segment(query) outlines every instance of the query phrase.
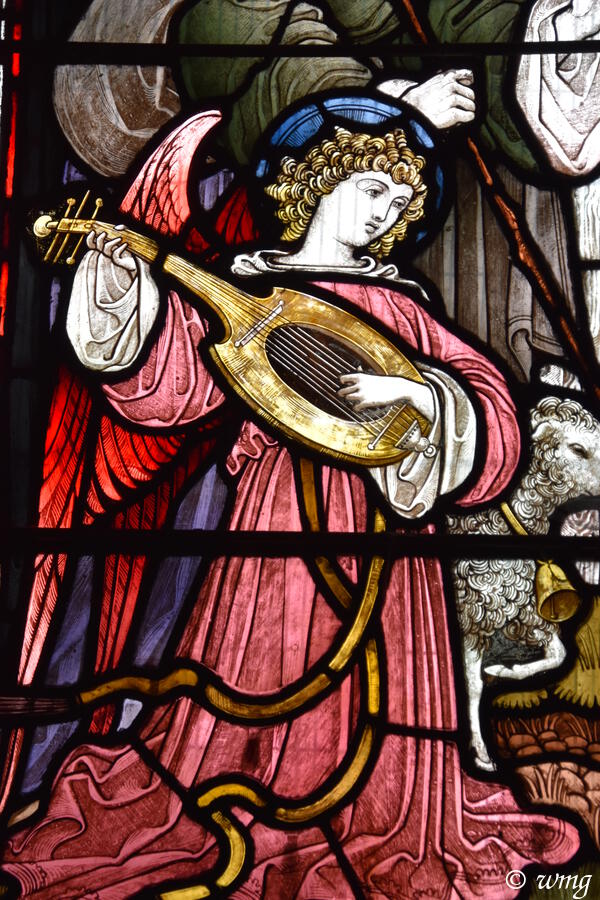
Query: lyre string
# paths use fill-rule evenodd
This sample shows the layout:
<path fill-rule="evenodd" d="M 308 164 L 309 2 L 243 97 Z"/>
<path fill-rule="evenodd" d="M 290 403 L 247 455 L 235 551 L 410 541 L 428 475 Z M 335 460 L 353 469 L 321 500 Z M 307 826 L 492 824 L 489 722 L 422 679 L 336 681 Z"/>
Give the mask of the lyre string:
<path fill-rule="evenodd" d="M 315 380 L 318 386 L 323 389 L 331 403 L 339 410 L 343 411 L 346 416 L 366 430 L 371 436 L 376 436 L 379 432 L 379 427 L 370 427 L 376 422 L 381 422 L 390 412 L 389 408 L 384 415 L 375 415 L 367 409 L 358 413 L 338 395 L 339 384 L 332 380 L 330 373 L 307 360 L 305 356 L 299 356 L 295 351 L 299 349 L 301 353 L 304 348 L 293 340 L 293 335 L 281 328 L 278 332 L 279 341 L 285 340 L 288 349 L 292 351 L 289 358 L 295 360 L 302 367 L 306 368 L 317 376 Z M 341 370 L 338 374 L 350 374 L 356 371 L 348 362 L 344 361 L 345 369 Z M 412 418 L 408 413 L 399 417 L 403 423 L 408 424 L 412 423 Z M 282 354 L 277 355 L 275 351 L 271 350 L 271 354 L 275 355 L 277 359 L 285 364 L 289 360 Z M 265 339 L 261 336 L 261 342 L 264 346 Z M 288 366 L 289 370 L 296 374 L 293 369 Z"/>
<path fill-rule="evenodd" d="M 378 434 L 378 428 L 372 428 L 371 424 L 389 414 L 389 410 L 383 416 L 374 414 L 366 410 L 359 414 L 338 394 L 340 374 L 355 374 L 357 369 L 330 347 L 326 347 L 308 331 L 282 314 L 278 314 L 278 319 L 285 325 L 295 325 L 293 333 L 286 329 L 278 330 L 278 338 L 289 354 L 281 347 L 270 349 L 273 356 L 293 374 L 300 376 L 306 369 L 315 379 L 316 385 L 324 391 L 330 403 L 352 421 L 364 428 L 372 435 Z M 69 199 L 66 214 L 56 226 L 56 234 L 44 259 L 49 258 L 60 232 L 67 232 L 56 257 L 60 256 L 72 234 L 105 231 L 110 238 L 120 237 L 132 252 L 152 263 L 158 254 L 158 245 L 153 241 L 148 244 L 149 249 L 144 250 L 137 240 L 140 236 L 127 228 L 121 229 L 111 224 L 95 220 L 102 201 L 97 202 L 93 217 L 89 219 L 78 219 L 79 215 L 89 196 L 89 190 L 82 201 L 75 217 L 67 218 L 76 201 Z M 202 282 L 205 290 L 207 286 L 213 290 L 243 325 L 251 327 L 256 324 L 257 317 L 264 317 L 274 310 L 258 298 L 232 286 L 222 279 L 182 259 L 181 264 L 189 267 L 191 274 Z M 69 260 L 73 260 L 83 240 L 82 234 Z M 410 416 L 401 414 L 400 418 L 408 424 L 412 420 Z M 309 350 L 316 358 L 309 360 L 307 356 Z M 264 345 L 264 335 L 257 335 L 260 340 Z M 322 355 L 325 350 L 328 357 Z"/>
<path fill-rule="evenodd" d="M 378 433 L 377 430 L 373 430 L 369 425 L 369 420 L 361 419 L 350 406 L 345 405 L 343 400 L 337 396 L 337 392 L 328 390 L 325 384 L 317 378 L 317 383 L 324 391 L 330 404 L 347 418 L 366 429 L 368 433 L 374 436 Z M 282 363 L 288 370 L 294 374 L 298 374 L 298 371 L 293 369 L 289 363 L 289 358 L 281 355 L 275 351 L 272 351 L 272 357 Z"/>
<path fill-rule="evenodd" d="M 327 394 L 330 401 L 344 416 L 362 427 L 374 437 L 379 433 L 379 429 L 370 427 L 370 423 L 382 416 L 374 417 L 367 411 L 360 415 L 337 394 L 341 383 L 332 381 L 331 374 L 323 367 L 321 354 L 324 349 L 323 345 L 305 330 L 300 335 L 283 328 L 277 331 L 279 340 L 286 345 L 291 359 L 295 360 L 300 369 L 294 373 L 300 375 L 304 367 L 316 375 L 316 382 Z M 235 288 L 209 274 L 197 269 L 201 273 L 204 280 L 209 283 L 213 282 L 221 296 L 225 295 L 239 314 L 240 299 L 244 306 L 265 315 L 273 311 L 270 307 L 264 304 L 257 298 L 242 291 L 238 293 Z M 356 373 L 356 366 L 351 365 L 335 351 L 331 351 L 329 355 L 341 365 L 336 375 Z M 321 357 L 321 365 L 314 359 L 311 363 L 305 355 L 308 348 L 316 355 Z M 283 325 L 296 325 L 283 315 L 278 316 Z M 265 336 L 259 333 L 254 339 L 259 339 L 263 347 L 265 343 Z M 285 364 L 289 361 L 280 352 L 277 358 Z M 413 420 L 408 416 L 404 417 L 409 423 Z M 288 365 L 289 371 L 295 371 Z"/>
<path fill-rule="evenodd" d="M 357 424 L 366 427 L 369 431 L 366 420 L 360 418 L 356 412 L 349 406 L 346 406 L 342 398 L 338 397 L 335 383 L 331 389 L 331 379 L 321 377 L 322 372 L 314 367 L 304 359 L 293 353 L 293 352 L 287 356 L 277 349 L 270 352 L 270 356 L 280 362 L 293 374 L 302 374 L 303 369 L 316 375 L 315 383 L 322 389 L 330 403 L 337 409 L 345 414 Z M 293 369 L 293 364 L 290 360 L 297 361 L 298 367 Z"/>
<path fill-rule="evenodd" d="M 286 347 L 290 351 L 290 358 L 300 364 L 300 369 L 303 367 L 317 375 L 317 384 L 325 390 L 329 390 L 335 392 L 329 397 L 338 399 L 344 408 L 346 403 L 337 393 L 340 387 L 339 375 L 356 373 L 356 369 L 345 362 L 345 368 L 328 372 L 319 361 L 307 359 L 306 351 L 302 344 L 298 341 L 295 334 L 282 329 L 278 333 L 278 339 L 281 343 L 285 343 Z M 355 422 L 362 424 L 370 419 L 359 418 L 353 415 Z M 352 413 L 357 412 L 349 405 L 347 410 Z M 285 360 L 285 355 L 278 358 Z M 270 353 L 276 352 L 272 347 Z M 366 412 L 367 416 L 372 415 Z"/>
<path fill-rule="evenodd" d="M 298 325 L 294 330 L 294 334 L 298 336 L 305 346 L 317 354 L 323 364 L 331 369 L 336 375 L 347 374 L 352 374 L 358 371 L 356 367 L 346 368 L 349 364 L 347 360 L 342 357 L 328 346 L 324 347 L 304 326 Z M 342 367 L 341 370 L 332 365 L 327 358 L 322 355 L 323 350 L 327 351 L 330 358 L 340 363 Z"/>
<path fill-rule="evenodd" d="M 264 316 L 273 311 L 271 307 L 255 296 L 232 286 L 225 281 L 193 264 L 185 262 L 196 274 L 223 298 L 227 300 L 244 324 L 255 324 L 255 319 L 250 319 L 246 316 L 242 317 L 241 312 Z M 95 231 L 104 230 L 109 232 L 111 236 L 120 237 L 126 241 L 129 236 L 136 238 L 136 233 L 127 229 L 118 229 L 109 223 L 94 221 L 94 219 L 82 220 L 75 219 L 67 219 L 70 231 L 80 227 Z M 314 339 L 307 331 L 304 336 L 306 341 L 317 354 L 323 350 L 323 346 Z M 332 349 L 329 354 L 345 367 L 347 362 Z M 284 324 L 296 324 L 283 314 L 279 314 L 278 318 Z M 150 258 L 146 261 L 153 262 L 155 258 Z M 138 251 L 137 255 L 145 255 Z"/>

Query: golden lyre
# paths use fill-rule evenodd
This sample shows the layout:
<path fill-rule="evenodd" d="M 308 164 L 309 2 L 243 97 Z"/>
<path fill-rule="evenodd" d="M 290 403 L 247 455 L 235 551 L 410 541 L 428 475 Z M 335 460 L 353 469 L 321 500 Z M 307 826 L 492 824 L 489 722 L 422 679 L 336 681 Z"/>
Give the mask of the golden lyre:
<path fill-rule="evenodd" d="M 40 215 L 32 228 L 40 245 L 49 237 L 52 241 L 44 259 L 55 262 L 75 236 L 104 232 L 109 240 L 119 238 L 133 254 L 151 264 L 160 263 L 163 272 L 178 281 L 210 308 L 222 323 L 222 339 L 213 344 L 208 351 L 225 379 L 242 400 L 274 429 L 312 449 L 354 464 L 373 466 L 396 464 L 415 451 L 432 458 L 439 450 L 428 438 L 432 423 L 408 403 L 400 402 L 360 411 L 339 394 L 340 376 L 362 371 L 378 375 L 394 375 L 423 384 L 423 377 L 407 356 L 376 327 L 337 305 L 337 297 L 311 285 L 310 292 L 276 286 L 263 296 L 254 295 L 171 252 L 161 253 L 158 241 L 126 227 L 91 218 L 70 216 L 76 201 L 70 200 L 63 218 Z M 72 264 L 77 247 L 65 261 Z M 95 216 L 102 202 L 97 200 Z"/>
<path fill-rule="evenodd" d="M 86 235 L 79 230 L 71 232 L 63 227 L 60 231 L 53 227 L 49 227 L 50 223 L 55 226 L 52 215 L 42 215 L 36 219 L 33 228 L 34 235 L 41 241 L 53 235 L 52 240 L 44 256 L 44 261 L 53 264 L 61 262 L 71 265 L 75 263 L 77 254 Z M 73 198 L 68 198 L 66 209 L 61 219 L 62 226 L 71 219 L 74 226 L 78 223 L 91 192 L 88 190 L 81 201 L 73 217 L 70 215 L 77 201 Z M 97 198 L 95 202 L 95 208 L 88 221 L 94 221 L 103 205 L 102 198 Z M 69 243 L 73 246 L 66 259 L 62 257 Z"/>

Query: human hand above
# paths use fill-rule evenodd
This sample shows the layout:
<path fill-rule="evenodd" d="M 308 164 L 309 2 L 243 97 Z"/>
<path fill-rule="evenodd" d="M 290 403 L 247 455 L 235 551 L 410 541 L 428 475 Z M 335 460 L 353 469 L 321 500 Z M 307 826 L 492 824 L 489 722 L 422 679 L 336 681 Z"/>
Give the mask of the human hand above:
<path fill-rule="evenodd" d="M 574 0 L 566 8 L 559 5 L 554 21 L 557 39 L 561 41 L 571 41 L 588 40 L 596 37 L 600 31 L 600 4 L 595 0 Z"/>
<path fill-rule="evenodd" d="M 344 386 L 338 390 L 338 395 L 345 398 L 352 404 L 355 411 L 359 411 L 379 406 L 402 402 L 410 405 L 423 415 L 430 421 L 434 420 L 435 413 L 433 397 L 430 387 L 424 383 L 413 381 L 402 376 L 374 375 L 358 372 L 340 376 L 340 381 Z"/>
<path fill-rule="evenodd" d="M 474 79 L 472 70 L 466 69 L 453 69 L 438 74 L 422 83 L 412 87 L 403 94 L 401 99 L 419 111 L 436 127 L 441 129 L 472 122 L 476 114 L 475 94 L 472 87 Z"/>
<path fill-rule="evenodd" d="M 93 230 L 88 233 L 86 242 L 89 249 L 98 251 L 111 260 L 117 266 L 126 270 L 131 274 L 135 274 L 136 270 L 136 264 L 134 256 L 129 250 L 126 242 L 120 237 L 109 239 L 107 233 L 103 231 L 98 233 Z M 117 225 L 115 229 L 119 230 L 125 227 L 121 225 Z"/>

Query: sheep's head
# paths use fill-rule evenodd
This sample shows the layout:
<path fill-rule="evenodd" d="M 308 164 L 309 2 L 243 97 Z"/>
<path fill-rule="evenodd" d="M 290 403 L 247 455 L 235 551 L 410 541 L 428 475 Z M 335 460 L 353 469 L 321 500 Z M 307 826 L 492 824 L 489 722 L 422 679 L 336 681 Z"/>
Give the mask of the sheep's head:
<path fill-rule="evenodd" d="M 547 497 L 554 496 L 558 504 L 576 496 L 600 496 L 600 423 L 575 400 L 546 397 L 541 400 L 532 411 L 532 443 L 533 455 L 531 471 L 536 477 L 538 491 Z"/>

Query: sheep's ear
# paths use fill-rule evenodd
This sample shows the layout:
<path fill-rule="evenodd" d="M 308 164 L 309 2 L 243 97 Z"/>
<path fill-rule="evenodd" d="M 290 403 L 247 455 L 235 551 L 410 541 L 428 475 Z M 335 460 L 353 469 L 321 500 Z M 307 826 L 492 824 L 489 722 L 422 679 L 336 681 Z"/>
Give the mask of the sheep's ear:
<path fill-rule="evenodd" d="M 556 430 L 552 422 L 548 420 L 544 420 L 535 427 L 532 433 L 532 440 L 538 442 L 548 437 Z"/>

